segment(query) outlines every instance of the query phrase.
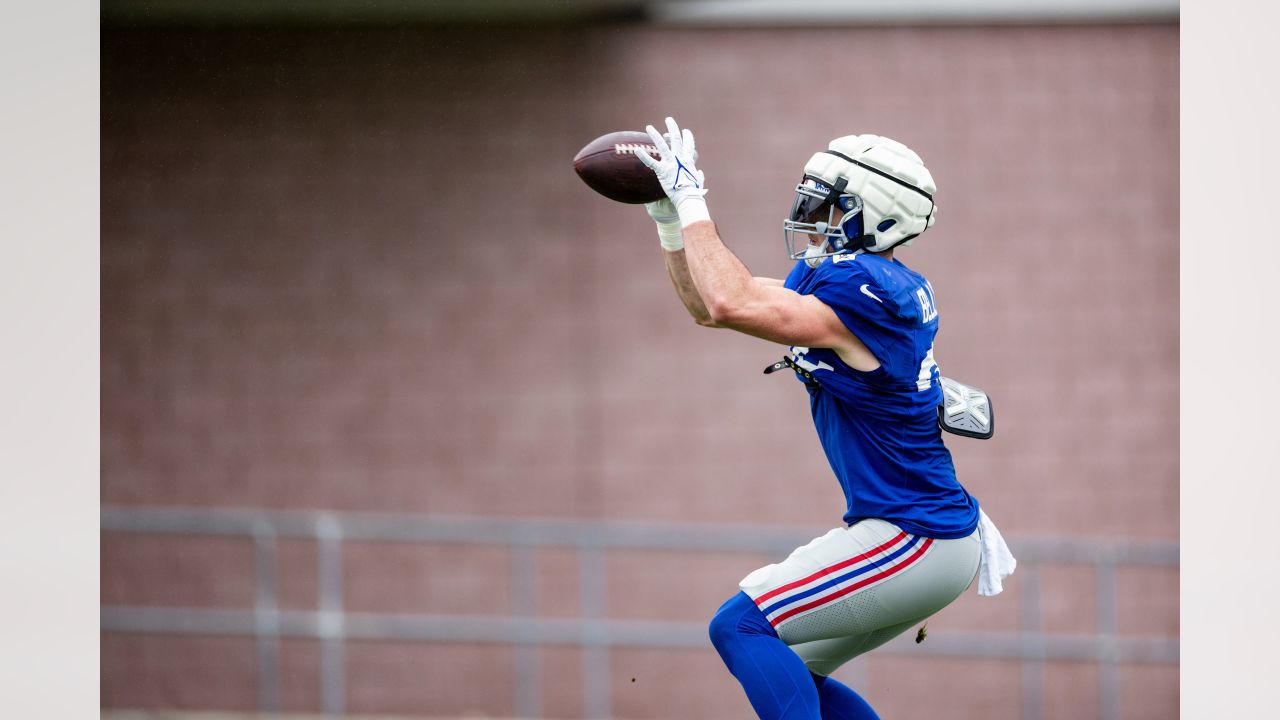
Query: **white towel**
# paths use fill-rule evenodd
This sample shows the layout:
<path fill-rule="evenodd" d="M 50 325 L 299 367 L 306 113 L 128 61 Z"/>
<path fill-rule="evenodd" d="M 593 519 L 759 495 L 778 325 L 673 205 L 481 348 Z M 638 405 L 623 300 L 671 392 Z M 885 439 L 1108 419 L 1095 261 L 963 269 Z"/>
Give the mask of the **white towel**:
<path fill-rule="evenodd" d="M 1002 580 L 1014 572 L 1017 563 L 996 526 L 981 509 L 978 527 L 980 537 L 981 551 L 978 570 L 978 594 L 982 596 L 994 596 L 1003 591 Z"/>

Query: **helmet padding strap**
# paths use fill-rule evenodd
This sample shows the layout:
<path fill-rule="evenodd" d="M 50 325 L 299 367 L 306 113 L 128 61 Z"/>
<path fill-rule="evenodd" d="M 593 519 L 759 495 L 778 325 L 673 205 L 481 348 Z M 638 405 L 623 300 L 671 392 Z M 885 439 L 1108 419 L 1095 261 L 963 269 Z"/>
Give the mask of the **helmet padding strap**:
<path fill-rule="evenodd" d="M 838 203 L 839 197 L 843 192 L 848 183 L 848 179 L 844 177 L 840 177 L 830 189 L 823 205 L 834 205 Z"/>
<path fill-rule="evenodd" d="M 932 195 L 921 188 L 894 176 L 870 165 L 863 163 L 837 151 L 831 150 L 825 150 L 823 152 L 840 158 L 900 185 L 915 191 L 931 201 L 933 201 Z"/>

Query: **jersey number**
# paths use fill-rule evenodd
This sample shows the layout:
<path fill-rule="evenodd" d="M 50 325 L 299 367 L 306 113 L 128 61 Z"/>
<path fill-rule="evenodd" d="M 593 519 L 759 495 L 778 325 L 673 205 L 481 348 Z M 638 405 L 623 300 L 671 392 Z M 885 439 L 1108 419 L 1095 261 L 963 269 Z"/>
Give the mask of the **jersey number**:
<path fill-rule="evenodd" d="M 917 383 L 917 387 L 918 391 L 926 391 L 931 387 L 933 374 L 938 369 L 934 357 L 933 346 L 931 345 L 926 355 L 921 363 Z"/>

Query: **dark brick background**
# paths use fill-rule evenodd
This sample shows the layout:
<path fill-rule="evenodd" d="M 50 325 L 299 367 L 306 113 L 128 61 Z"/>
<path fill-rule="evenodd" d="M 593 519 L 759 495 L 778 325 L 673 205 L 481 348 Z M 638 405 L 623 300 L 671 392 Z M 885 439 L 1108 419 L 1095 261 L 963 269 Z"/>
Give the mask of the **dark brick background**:
<path fill-rule="evenodd" d="M 670 291 L 648 216 L 593 195 L 570 171 L 572 154 L 595 135 L 674 117 L 696 132 L 720 234 L 757 275 L 786 273 L 780 223 L 805 160 L 834 136 L 868 131 L 901 139 L 923 155 L 938 183 L 939 224 L 899 256 L 932 279 L 943 321 L 937 354 L 943 373 L 988 389 L 1000 412 L 995 440 L 950 442 L 962 479 L 1009 537 L 1178 538 L 1178 27 L 1136 25 L 687 31 L 638 27 L 160 30 L 104 28 L 102 40 L 102 503 L 110 505 L 295 508 L 814 526 L 815 534 L 838 522 L 843 503 L 813 433 L 798 384 L 759 373 L 783 348 L 692 324 Z M 353 713 L 512 713 L 511 648 L 353 643 L 347 652 L 348 706 Z M 102 646 L 104 707 L 252 708 L 252 640 L 106 634 Z M 504 548 L 371 550 L 348 546 L 347 602 L 358 609 L 401 612 L 510 611 Z M 103 541 L 103 604 L 252 607 L 251 550 L 232 541 L 105 535 Z M 865 677 L 884 716 L 1007 717 L 1019 708 L 1018 667 L 1000 660 L 874 658 Z M 740 717 L 748 706 L 712 652 L 632 649 L 614 658 L 648 678 L 647 692 L 612 688 L 620 717 Z M 717 565 L 713 558 L 618 552 L 608 558 L 614 582 L 657 583 L 652 559 L 689 592 L 609 590 L 619 617 L 700 620 L 762 557 Z M 1138 569 L 1119 575 L 1121 633 L 1173 637 L 1178 633 L 1177 569 Z M 1044 568 L 1046 632 L 1092 633 L 1090 573 L 1064 565 Z M 1122 666 L 1124 718 L 1167 718 L 1177 711 L 1177 666 Z M 1049 664 L 1044 683 L 1056 717 L 1091 717 L 1098 675 L 1091 664 Z M 316 643 L 287 640 L 281 656 L 284 709 L 318 710 Z M 573 617 L 577 567 L 570 555 L 539 551 L 539 614 Z M 1017 589 L 990 601 L 967 596 L 942 615 L 957 629 L 1017 630 Z M 542 666 L 569 668 L 544 684 L 544 711 L 567 718 L 581 713 L 578 649 L 548 648 Z M 283 605 L 314 606 L 314 544 L 281 542 Z M 904 676 L 939 690 L 921 700 Z M 447 588 L 438 570 L 453 563 Z"/>

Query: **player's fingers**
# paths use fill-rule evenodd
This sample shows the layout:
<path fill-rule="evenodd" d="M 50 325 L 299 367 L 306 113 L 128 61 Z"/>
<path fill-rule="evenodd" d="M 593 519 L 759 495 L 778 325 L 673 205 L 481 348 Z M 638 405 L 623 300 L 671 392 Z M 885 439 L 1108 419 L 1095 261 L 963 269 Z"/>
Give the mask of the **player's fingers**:
<path fill-rule="evenodd" d="M 682 132 L 682 145 L 684 149 L 691 158 L 693 158 L 696 164 L 697 154 L 694 137 L 690 129 L 686 128 Z"/>
<path fill-rule="evenodd" d="M 682 136 L 679 128 L 675 121 L 672 117 L 667 117 L 665 122 L 668 130 L 668 133 L 672 140 L 671 147 L 672 151 L 679 154 L 682 148 Z"/>
<path fill-rule="evenodd" d="M 671 149 L 666 141 L 656 129 L 651 125 L 646 125 L 646 131 L 654 145 L 657 149 L 660 155 L 665 156 L 671 154 Z"/>
<path fill-rule="evenodd" d="M 669 133 L 663 133 L 663 137 L 667 142 L 673 153 L 675 153 L 676 149 L 679 145 L 679 137 L 673 139 Z"/>
<path fill-rule="evenodd" d="M 658 163 L 647 150 L 642 148 L 637 150 L 634 154 L 639 161 L 650 169 L 654 169 Z"/>

